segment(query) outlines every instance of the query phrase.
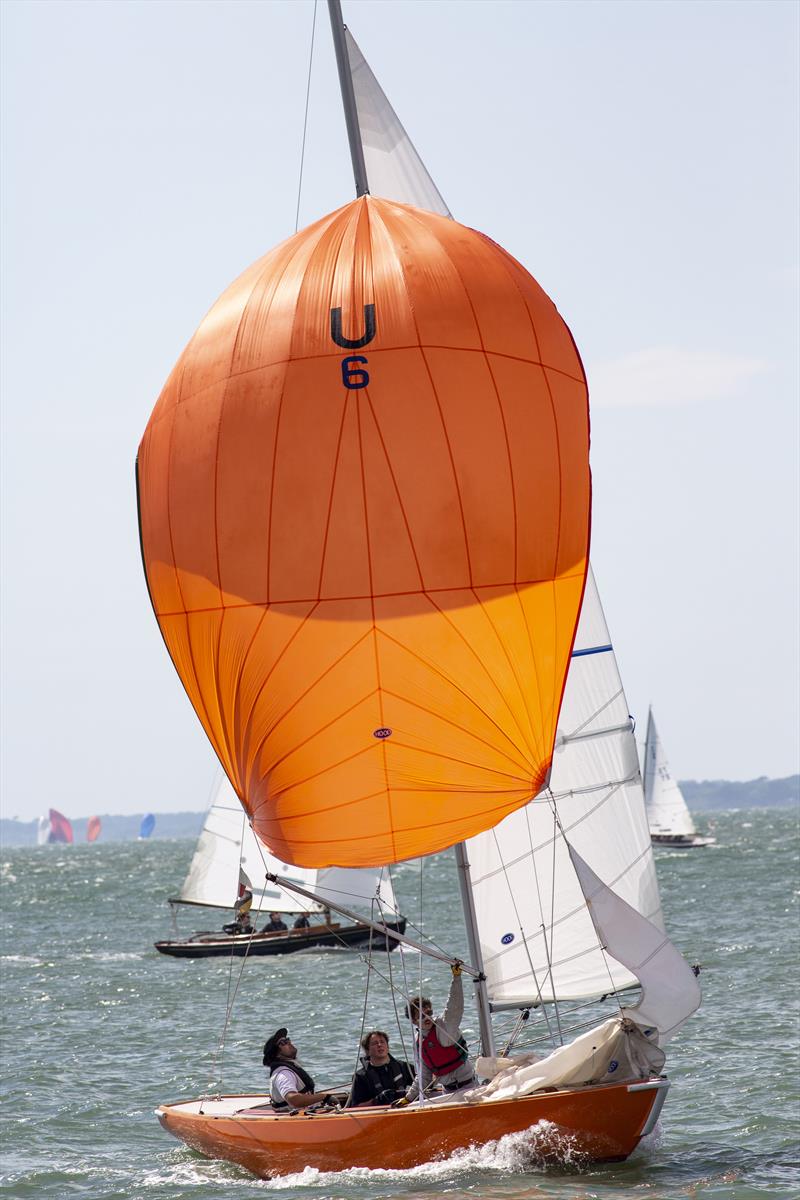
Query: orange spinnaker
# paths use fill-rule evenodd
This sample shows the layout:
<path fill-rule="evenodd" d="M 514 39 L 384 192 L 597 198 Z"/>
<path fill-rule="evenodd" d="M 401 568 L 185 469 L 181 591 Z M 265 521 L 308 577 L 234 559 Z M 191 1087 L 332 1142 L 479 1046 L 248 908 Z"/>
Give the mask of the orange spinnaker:
<path fill-rule="evenodd" d="M 137 466 L 142 549 L 151 599 L 170 654 L 202 723 L 260 838 L 284 861 L 309 866 L 367 866 L 433 853 L 494 824 L 536 794 L 546 777 L 587 568 L 590 504 L 588 399 L 584 373 L 570 333 L 552 303 L 525 269 L 490 239 L 449 219 L 392 202 L 363 196 L 290 238 L 247 270 L 218 300 L 183 353 L 158 400 L 140 447 Z"/>
<path fill-rule="evenodd" d="M 88 820 L 86 833 L 87 841 L 91 843 L 97 839 L 101 831 L 101 819 L 97 816 L 91 816 Z"/>

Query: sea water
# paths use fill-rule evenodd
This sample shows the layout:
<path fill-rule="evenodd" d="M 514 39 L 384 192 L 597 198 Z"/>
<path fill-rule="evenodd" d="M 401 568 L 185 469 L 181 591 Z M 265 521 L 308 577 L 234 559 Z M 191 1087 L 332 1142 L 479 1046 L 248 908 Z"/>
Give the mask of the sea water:
<path fill-rule="evenodd" d="M 511 1200 L 628 1200 L 632 1197 L 792 1198 L 800 1195 L 798 1168 L 798 813 L 790 808 L 713 814 L 714 847 L 656 854 L 667 929 L 689 961 L 702 963 L 703 1006 L 670 1047 L 666 1066 L 673 1084 L 656 1131 L 625 1164 L 586 1167 L 568 1157 L 556 1168 L 536 1165 L 535 1131 L 406 1171 L 351 1170 L 327 1175 L 312 1169 L 275 1181 L 258 1181 L 234 1166 L 204 1159 L 163 1132 L 152 1112 L 158 1103 L 213 1092 L 263 1091 L 261 1051 L 266 1035 L 287 1024 L 306 1065 L 321 1082 L 344 1081 L 352 1072 L 361 1022 L 388 1030 L 395 1050 L 401 1049 L 389 990 L 374 973 L 365 1003 L 366 961 L 350 950 L 248 960 L 174 960 L 158 955 L 151 943 L 170 932 L 167 898 L 178 890 L 194 847 L 184 840 L 6 849 L 2 854 L 3 1125 L 3 1196 L 51 1200 L 243 1200 L 275 1194 L 287 1200 L 381 1200 L 429 1197 Z M 404 912 L 443 948 L 466 956 L 453 863 L 441 855 L 421 875 L 416 863 L 397 868 L 396 885 Z M 451 978 L 447 967 L 411 952 L 393 953 L 393 976 L 443 1002 Z M 186 909 L 180 918 L 185 932 L 222 923 L 222 915 Z M 476 1016 L 468 1003 L 464 1029 L 476 1044 Z"/>

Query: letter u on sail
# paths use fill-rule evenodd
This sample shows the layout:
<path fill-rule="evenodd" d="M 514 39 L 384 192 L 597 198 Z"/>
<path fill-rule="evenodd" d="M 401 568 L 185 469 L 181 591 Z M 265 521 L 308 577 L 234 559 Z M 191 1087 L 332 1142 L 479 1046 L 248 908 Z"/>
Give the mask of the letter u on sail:
<path fill-rule="evenodd" d="M 341 307 L 331 309 L 331 336 L 333 341 L 343 348 L 352 350 L 362 348 L 369 344 L 375 336 L 375 304 L 368 304 L 363 307 L 365 332 L 360 338 L 352 339 L 344 337 L 342 330 L 342 312 Z"/>
<path fill-rule="evenodd" d="M 538 792 L 546 776 L 587 567 L 590 498 L 588 404 L 584 373 L 570 333 L 552 303 L 524 268 L 489 238 L 437 214 L 365 195 L 295 235 L 246 271 L 219 299 L 185 350 L 157 402 L 139 451 L 138 474 L 142 547 L 151 599 L 170 654 L 214 748 L 263 841 L 282 860 L 308 866 L 367 866 L 434 852 L 499 821 Z M 366 313 L 372 305 L 380 320 L 370 324 L 369 383 L 355 390 L 342 385 L 340 350 L 331 342 L 330 312 Z M 391 738 L 375 739 L 375 728 L 391 728 Z"/>

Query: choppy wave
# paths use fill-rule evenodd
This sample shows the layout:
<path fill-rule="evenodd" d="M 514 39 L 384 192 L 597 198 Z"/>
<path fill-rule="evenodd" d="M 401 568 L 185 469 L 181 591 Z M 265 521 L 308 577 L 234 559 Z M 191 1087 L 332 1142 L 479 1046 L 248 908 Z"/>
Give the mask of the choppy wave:
<path fill-rule="evenodd" d="M 581 1172 L 587 1165 L 586 1157 L 577 1151 L 574 1136 L 547 1121 L 541 1121 L 527 1130 L 509 1134 L 491 1142 L 458 1150 L 446 1157 L 403 1170 L 353 1168 L 340 1172 L 322 1172 L 310 1167 L 301 1172 L 264 1182 L 268 1190 L 280 1191 L 321 1186 L 326 1189 L 355 1183 L 372 1185 L 382 1191 L 391 1183 L 425 1182 L 435 1184 L 454 1179 L 460 1174 L 489 1173 L 504 1173 L 524 1174 L 554 1166 Z"/>
<path fill-rule="evenodd" d="M 5 1037 L 2 1043 L 5 1189 L 12 1200 L 112 1200 L 251 1200 L 267 1191 L 291 1200 L 415 1200 L 446 1193 L 448 1200 L 629 1200 L 633 1196 L 788 1200 L 798 1189 L 791 1071 L 785 1069 L 797 1034 L 791 1020 L 796 989 L 790 956 L 792 905 L 797 903 L 797 816 L 790 810 L 717 816 L 715 849 L 659 857 L 658 868 L 667 928 L 688 959 L 702 963 L 703 1006 L 670 1046 L 667 1067 L 672 1084 L 660 1125 L 626 1163 L 590 1167 L 575 1157 L 567 1138 L 557 1167 L 542 1165 L 535 1129 L 404 1171 L 305 1172 L 273 1181 L 257 1181 L 236 1166 L 204 1159 L 167 1136 L 152 1114 L 156 1104 L 217 1090 L 232 1093 L 263 1092 L 262 1046 L 268 1034 L 288 1025 L 307 1067 L 318 1080 L 345 1079 L 353 1067 L 362 1023 L 390 1031 L 393 1051 L 405 1058 L 389 994 L 373 976 L 365 1005 L 366 968 L 363 953 L 341 952 L 238 961 L 167 959 L 151 946 L 171 925 L 166 899 L 179 884 L 193 851 L 191 843 L 153 842 L 144 857 L 137 843 L 94 844 L 91 857 L 55 847 L 4 849 L 2 932 Z M 397 891 L 408 919 L 461 958 L 467 956 L 453 865 L 440 856 L 424 883 L 425 914 L 419 914 L 419 869 L 408 864 L 397 873 Z M 405 949 L 391 956 L 395 982 L 402 987 L 404 954 L 413 954 L 413 983 L 443 1001 L 451 977 L 446 968 Z M 463 1024 L 469 1041 L 477 1042 L 476 1021 L 469 1003 Z M 228 1002 L 235 1001 L 221 1050 Z"/>

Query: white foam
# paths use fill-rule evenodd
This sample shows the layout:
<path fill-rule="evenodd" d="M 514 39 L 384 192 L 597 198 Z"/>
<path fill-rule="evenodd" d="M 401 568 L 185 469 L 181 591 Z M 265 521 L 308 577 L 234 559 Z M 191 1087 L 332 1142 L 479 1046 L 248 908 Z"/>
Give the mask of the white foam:
<path fill-rule="evenodd" d="M 508 1134 L 494 1141 L 456 1151 L 446 1159 L 440 1159 L 402 1170 L 353 1168 L 340 1172 L 327 1173 L 308 1166 L 301 1172 L 266 1181 L 264 1185 L 267 1189 L 279 1191 L 295 1188 L 339 1185 L 372 1182 L 376 1186 L 390 1182 L 415 1180 L 434 1183 L 464 1172 L 529 1173 L 533 1170 L 544 1170 L 545 1156 L 549 1165 L 567 1166 L 577 1172 L 588 1164 L 587 1158 L 577 1150 L 574 1135 L 561 1130 L 553 1122 L 541 1121 L 527 1130 Z"/>

